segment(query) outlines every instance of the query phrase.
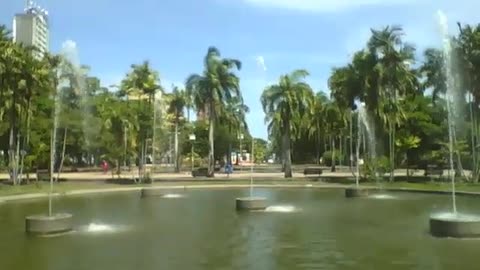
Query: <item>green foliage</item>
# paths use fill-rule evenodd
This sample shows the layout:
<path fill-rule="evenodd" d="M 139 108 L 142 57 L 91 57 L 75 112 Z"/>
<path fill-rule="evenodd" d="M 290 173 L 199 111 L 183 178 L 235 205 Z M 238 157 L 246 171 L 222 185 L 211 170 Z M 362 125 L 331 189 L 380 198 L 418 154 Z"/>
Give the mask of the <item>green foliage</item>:
<path fill-rule="evenodd" d="M 322 160 L 324 165 L 327 166 L 332 166 L 332 151 L 325 151 L 322 156 Z M 337 150 L 335 150 L 335 160 L 337 165 L 341 162 L 339 161 L 344 159 L 343 153 L 339 153 L 341 152 Z"/>
<path fill-rule="evenodd" d="M 210 46 L 204 59 L 203 72 L 187 77 L 185 90 L 176 88 L 169 94 L 163 93 L 159 75 L 148 62 L 133 65 L 114 93 L 103 87 L 99 79 L 89 75 L 87 67 L 76 67 L 58 55 L 47 55 L 41 59 L 34 57 L 36 50 L 14 43 L 7 28 L 0 25 L 0 148 L 5 154 L 0 164 L 12 172 L 23 166 L 24 171 L 49 168 L 55 96 L 60 100 L 56 150 L 57 154 L 57 168 L 62 151 L 65 146 L 65 166 L 94 166 L 103 158 L 115 165 L 138 163 L 142 169 L 147 157 L 155 150 L 155 162 L 172 155 L 173 133 L 179 131 L 177 159 L 188 165 L 193 145 L 196 166 L 201 166 L 206 159 L 212 174 L 215 160 L 222 161 L 240 148 L 239 134 L 244 134 L 242 149 L 250 149 L 252 137 L 246 124 L 246 115 L 249 110 L 241 95 L 238 71 L 242 66 L 239 60 L 222 57 L 218 49 Z M 428 164 L 448 165 L 448 136 L 446 104 L 444 97 L 447 88 L 443 52 L 435 49 L 425 49 L 421 63 L 416 63 L 414 47 L 405 41 L 401 27 L 389 26 L 372 32 L 364 48 L 354 53 L 348 64 L 334 68 L 328 81 L 330 96 L 321 91 L 315 93 L 305 80 L 309 73 L 305 70 L 296 70 L 280 77 L 279 82 L 264 89 L 261 100 L 267 123 L 270 143 L 255 138 L 254 159 L 260 163 L 275 153 L 277 158 L 284 160 L 286 177 L 291 173 L 291 163 L 316 163 L 321 156 L 327 165 L 331 165 L 332 153 L 326 149 L 335 149 L 336 163 L 347 160 L 357 143 L 357 105 L 362 102 L 375 127 L 376 151 L 381 157 L 374 161 L 367 161 L 363 168 L 364 174 L 373 176 L 373 170 L 387 172 L 397 166 L 422 166 Z M 459 25 L 459 33 L 451 39 L 453 62 L 450 67 L 456 90 L 454 105 L 458 111 L 453 115 L 455 124 L 454 157 L 456 166 L 462 164 L 464 168 L 480 171 L 478 115 L 480 102 L 480 25 Z M 185 120 L 185 108 L 195 108 L 198 114 L 197 121 Z M 197 139 L 192 143 L 187 136 L 193 132 Z M 362 156 L 369 156 L 368 149 L 360 149 Z M 23 155 L 16 154 L 17 144 L 20 151 Z"/>
<path fill-rule="evenodd" d="M 385 156 L 381 156 L 374 159 L 368 159 L 364 160 L 364 164 L 361 167 L 361 173 L 364 178 L 372 180 L 375 179 L 382 179 L 378 176 L 382 176 L 387 172 L 391 170 L 391 167 L 389 158 Z"/>
<path fill-rule="evenodd" d="M 254 141 L 255 142 L 254 149 L 254 161 L 256 164 L 260 164 L 266 161 L 267 145 L 267 141 L 260 139 L 255 138 Z"/>

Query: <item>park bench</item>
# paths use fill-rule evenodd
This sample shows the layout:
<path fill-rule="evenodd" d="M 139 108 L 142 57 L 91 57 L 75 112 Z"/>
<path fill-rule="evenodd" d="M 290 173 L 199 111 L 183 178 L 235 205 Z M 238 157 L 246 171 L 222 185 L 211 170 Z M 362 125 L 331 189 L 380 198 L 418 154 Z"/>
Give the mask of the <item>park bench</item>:
<path fill-rule="evenodd" d="M 206 167 L 199 167 L 201 168 L 194 169 L 192 172 L 192 176 L 195 177 L 207 177 L 208 175 L 208 168 Z M 214 168 L 214 172 L 220 172 L 221 168 L 220 166 L 215 166 Z"/>
<path fill-rule="evenodd" d="M 50 174 L 49 170 L 45 169 L 40 169 L 36 171 L 37 182 L 38 181 L 50 181 Z"/>
<path fill-rule="evenodd" d="M 424 176 L 442 176 L 444 172 L 443 168 L 442 168 L 438 166 L 432 165 L 428 165 L 425 169 Z"/>
<path fill-rule="evenodd" d="M 315 167 L 307 167 L 309 168 L 305 168 L 303 173 L 305 174 L 303 175 L 321 175 L 323 172 L 321 168 Z"/>
<path fill-rule="evenodd" d="M 202 167 L 200 168 L 194 169 L 192 172 L 192 176 L 195 177 L 207 177 L 208 173 L 208 168 L 204 167 Z"/>

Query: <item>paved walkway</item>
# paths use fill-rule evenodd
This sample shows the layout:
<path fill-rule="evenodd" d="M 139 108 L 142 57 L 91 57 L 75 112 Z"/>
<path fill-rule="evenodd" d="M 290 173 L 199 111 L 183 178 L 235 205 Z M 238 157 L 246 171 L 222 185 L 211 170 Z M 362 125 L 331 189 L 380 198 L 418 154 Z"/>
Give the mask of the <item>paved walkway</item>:
<path fill-rule="evenodd" d="M 255 179 L 262 179 L 283 178 L 284 174 L 281 172 L 254 172 L 253 174 L 246 170 L 244 171 L 236 171 L 232 174 L 228 175 L 222 172 L 215 173 L 215 179 L 249 179 L 251 176 Z M 60 174 L 60 177 L 68 180 L 89 181 L 102 181 L 114 178 L 118 178 L 116 174 L 112 176 L 110 172 L 106 174 L 102 172 L 66 172 Z M 155 173 L 151 176 L 156 180 L 194 180 L 190 172 L 183 172 L 179 173 Z M 348 166 L 340 169 L 336 172 L 331 172 L 325 168 L 321 176 L 322 177 L 353 177 L 353 173 L 349 171 Z M 120 178 L 131 178 L 138 177 L 138 173 L 135 169 L 130 172 L 122 172 Z M 406 170 L 402 169 L 394 171 L 396 176 L 406 176 Z M 415 176 L 423 176 L 424 170 L 418 170 L 410 173 Z M 293 172 L 293 178 L 304 178 L 303 173 L 297 172 Z M 4 180 L 8 179 L 8 174 L 4 173 L 0 175 L 0 180 Z M 30 179 L 35 179 L 36 175 L 34 174 L 30 174 Z"/>

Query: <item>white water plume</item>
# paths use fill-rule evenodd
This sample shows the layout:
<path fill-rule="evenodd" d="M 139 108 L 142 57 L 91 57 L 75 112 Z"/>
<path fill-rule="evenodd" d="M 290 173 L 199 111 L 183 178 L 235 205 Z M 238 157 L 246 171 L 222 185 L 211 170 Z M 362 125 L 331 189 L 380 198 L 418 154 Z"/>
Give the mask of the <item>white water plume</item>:
<path fill-rule="evenodd" d="M 285 213 L 296 212 L 301 210 L 292 205 L 272 205 L 274 206 L 269 206 L 263 211 L 268 212 L 274 212 Z"/>
<path fill-rule="evenodd" d="M 441 213 L 436 213 L 431 215 L 432 218 L 436 218 L 444 220 L 456 221 L 473 222 L 480 222 L 480 216 L 478 215 L 460 213 L 444 212 L 439 212 Z"/>
<path fill-rule="evenodd" d="M 82 226 L 79 231 L 81 232 L 90 233 L 112 233 L 122 231 L 126 229 L 126 227 L 125 226 L 117 225 L 112 225 L 101 223 L 92 222 L 85 226 Z"/>
<path fill-rule="evenodd" d="M 388 200 L 391 199 L 396 199 L 398 198 L 392 195 L 386 194 L 372 194 L 374 195 L 370 195 L 369 198 L 376 199 Z"/>
<path fill-rule="evenodd" d="M 185 197 L 181 194 L 175 194 L 171 193 L 173 194 L 166 194 L 161 197 L 165 198 L 178 198 Z"/>

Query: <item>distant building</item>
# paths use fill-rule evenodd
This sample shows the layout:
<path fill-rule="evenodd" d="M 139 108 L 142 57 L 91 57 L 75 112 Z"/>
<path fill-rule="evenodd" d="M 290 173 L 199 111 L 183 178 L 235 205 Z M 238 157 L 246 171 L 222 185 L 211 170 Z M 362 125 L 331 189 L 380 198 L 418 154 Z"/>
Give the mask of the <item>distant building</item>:
<path fill-rule="evenodd" d="M 39 51 L 35 53 L 38 58 L 41 58 L 45 53 L 49 51 L 49 37 L 48 16 L 48 12 L 37 5 L 31 0 L 27 0 L 24 13 L 16 14 L 13 20 L 13 38 L 15 42 L 21 43 L 27 46 L 35 46 Z"/>

